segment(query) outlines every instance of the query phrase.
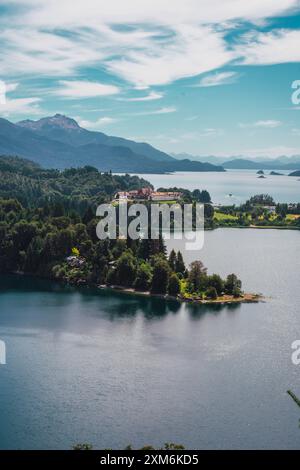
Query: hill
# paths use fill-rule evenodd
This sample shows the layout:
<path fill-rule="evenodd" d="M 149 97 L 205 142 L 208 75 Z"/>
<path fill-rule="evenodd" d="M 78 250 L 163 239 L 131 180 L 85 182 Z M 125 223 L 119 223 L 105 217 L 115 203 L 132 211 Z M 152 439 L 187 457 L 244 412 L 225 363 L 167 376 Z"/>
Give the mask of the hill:
<path fill-rule="evenodd" d="M 15 157 L 0 157 L 0 198 L 11 199 L 16 199 L 25 207 L 36 207 L 48 204 L 63 204 L 70 209 L 74 209 L 80 212 L 84 212 L 90 206 L 96 206 L 102 202 L 106 201 L 110 201 L 116 192 L 137 189 L 147 186 L 153 187 L 149 182 L 137 176 L 123 175 L 114 175 L 110 173 L 100 173 L 97 169 L 90 166 L 86 166 L 81 168 L 72 168 L 61 171 L 53 169 L 45 169 L 34 163 L 28 160 Z"/>
<path fill-rule="evenodd" d="M 14 155 L 29 159 L 45 167 L 62 169 L 72 167 L 91 165 L 102 171 L 141 173 L 161 173 L 177 171 L 224 171 L 223 167 L 205 163 L 192 161 L 188 159 L 182 160 L 177 160 L 146 143 L 140 143 L 118 137 L 109 136 L 103 133 L 89 131 L 79 126 L 75 120 L 58 114 L 54 116 L 41 119 L 37 121 L 27 120 L 14 124 L 0 117 L 0 155 Z"/>

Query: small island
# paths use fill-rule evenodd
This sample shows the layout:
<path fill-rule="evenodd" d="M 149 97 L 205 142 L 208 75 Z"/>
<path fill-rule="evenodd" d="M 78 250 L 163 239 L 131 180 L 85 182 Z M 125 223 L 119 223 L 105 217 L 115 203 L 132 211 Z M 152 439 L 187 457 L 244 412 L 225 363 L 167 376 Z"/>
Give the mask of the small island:
<path fill-rule="evenodd" d="M 289 176 L 295 177 L 299 177 L 300 175 L 300 170 L 297 170 L 293 172 L 288 175 Z"/>

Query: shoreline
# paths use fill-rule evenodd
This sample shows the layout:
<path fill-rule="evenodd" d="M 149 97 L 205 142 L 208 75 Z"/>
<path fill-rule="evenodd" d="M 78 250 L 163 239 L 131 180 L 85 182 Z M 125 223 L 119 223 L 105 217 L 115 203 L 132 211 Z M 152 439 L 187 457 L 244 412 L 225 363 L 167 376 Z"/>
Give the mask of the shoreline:
<path fill-rule="evenodd" d="M 17 276 L 31 277 L 40 280 L 46 280 L 59 283 L 68 286 L 80 288 L 95 288 L 99 290 L 108 291 L 119 293 L 126 295 L 135 295 L 150 298 L 158 298 L 166 300 L 204 305 L 212 304 L 225 305 L 232 304 L 253 303 L 266 302 L 266 298 L 260 293 L 246 293 L 239 297 L 235 297 L 226 294 L 216 299 L 202 299 L 198 297 L 185 297 L 182 295 L 176 297 L 168 294 L 156 294 L 149 291 L 140 291 L 133 288 L 127 288 L 122 286 L 101 284 L 100 285 L 94 284 L 88 284 L 83 278 L 74 283 L 68 282 L 63 279 L 54 279 L 35 275 L 31 273 L 27 273 L 20 271 L 15 271 L 8 273 Z"/>
<path fill-rule="evenodd" d="M 246 293 L 242 296 L 238 297 L 234 297 L 231 295 L 224 295 L 215 299 L 201 299 L 198 297 L 185 297 L 181 295 L 177 297 L 166 294 L 155 294 L 148 291 L 139 291 L 132 288 L 126 288 L 121 286 L 115 285 L 110 286 L 103 284 L 97 286 L 98 289 L 105 290 L 109 290 L 115 292 L 121 293 L 127 295 L 137 295 L 150 298 L 160 298 L 166 300 L 178 301 L 179 302 L 194 303 L 202 305 L 213 304 L 231 304 L 250 303 L 254 303 L 265 302 L 266 300 L 262 294 Z"/>

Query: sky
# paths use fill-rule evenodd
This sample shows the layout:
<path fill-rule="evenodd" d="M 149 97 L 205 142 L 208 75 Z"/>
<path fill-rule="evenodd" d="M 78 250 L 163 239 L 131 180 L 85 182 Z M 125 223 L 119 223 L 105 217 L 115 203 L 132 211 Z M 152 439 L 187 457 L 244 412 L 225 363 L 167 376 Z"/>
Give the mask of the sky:
<path fill-rule="evenodd" d="M 35 119 L 59 113 L 75 118 L 85 128 L 149 143 L 166 152 L 200 155 L 268 157 L 300 155 L 300 0 L 44 0 L 0 0 L 0 116 L 15 122 L 24 119 Z"/>

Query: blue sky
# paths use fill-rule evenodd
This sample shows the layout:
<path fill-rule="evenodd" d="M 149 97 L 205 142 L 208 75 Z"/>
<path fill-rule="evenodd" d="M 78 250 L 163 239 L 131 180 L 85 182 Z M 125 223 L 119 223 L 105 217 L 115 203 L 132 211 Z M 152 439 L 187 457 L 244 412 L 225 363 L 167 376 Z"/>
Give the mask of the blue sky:
<path fill-rule="evenodd" d="M 295 0 L 150 0 L 42 0 L 0 0 L 0 78 L 6 87 L 6 103 L 0 103 L 0 115 L 13 121 L 29 118 L 36 119 L 59 112 L 75 118 L 83 127 L 150 143 L 167 152 L 186 152 L 196 155 L 237 155 L 269 157 L 300 154 L 300 107 L 291 102 L 292 83 L 300 78 L 300 2 Z"/>

